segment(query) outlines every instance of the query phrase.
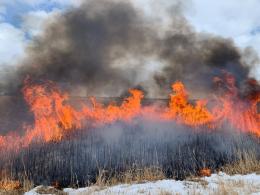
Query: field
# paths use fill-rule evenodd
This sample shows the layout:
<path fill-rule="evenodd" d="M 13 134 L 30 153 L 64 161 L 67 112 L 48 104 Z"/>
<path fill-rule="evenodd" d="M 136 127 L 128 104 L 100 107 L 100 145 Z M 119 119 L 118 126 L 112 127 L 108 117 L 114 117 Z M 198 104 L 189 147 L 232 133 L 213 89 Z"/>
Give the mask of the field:
<path fill-rule="evenodd" d="M 27 191 L 34 186 L 42 185 L 49 186 L 54 186 L 59 189 L 70 187 L 76 188 L 80 187 L 97 185 L 101 187 L 114 185 L 122 183 L 138 183 L 148 181 L 154 181 L 164 179 L 187 180 L 190 178 L 208 175 L 202 170 L 208 170 L 209 174 L 223 171 L 228 174 L 237 174 L 260 173 L 260 144 L 259 139 L 253 135 L 242 133 L 235 133 L 227 127 L 228 130 L 209 131 L 206 129 L 197 129 L 197 132 L 182 125 L 178 125 L 172 122 L 168 123 L 147 123 L 146 121 L 136 120 L 134 124 L 128 124 L 120 122 L 100 128 L 83 131 L 76 131 L 60 142 L 41 143 L 32 143 L 29 147 L 24 149 L 18 153 L 6 153 L 3 150 L 1 154 L 2 157 L 1 166 L 3 182 L 0 188 L 7 191 L 18 191 L 22 190 Z"/>

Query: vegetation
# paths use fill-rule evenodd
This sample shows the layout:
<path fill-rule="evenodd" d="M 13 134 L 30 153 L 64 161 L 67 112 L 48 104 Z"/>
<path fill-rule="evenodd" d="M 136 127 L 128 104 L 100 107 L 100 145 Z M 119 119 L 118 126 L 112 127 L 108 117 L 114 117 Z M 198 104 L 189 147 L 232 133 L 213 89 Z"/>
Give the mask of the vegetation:
<path fill-rule="evenodd" d="M 199 130 L 195 133 L 188 129 L 172 123 L 156 125 L 152 124 L 148 125 L 140 122 L 133 126 L 123 123 L 119 123 L 99 129 L 94 129 L 87 132 L 75 132 L 69 135 L 60 142 L 38 143 L 34 143 L 18 152 L 9 152 L 1 151 L 1 160 L 0 164 L 2 181 L 0 183 L 0 191 L 10 190 L 19 191 L 26 189 L 30 189 L 33 185 L 40 185 L 53 186 L 57 188 L 70 187 L 77 187 L 93 185 L 106 186 L 121 183 L 136 183 L 167 178 L 179 179 L 181 180 L 193 176 L 198 176 L 202 175 L 203 171 L 210 172 L 223 171 L 230 174 L 241 173 L 260 172 L 260 140 L 253 135 L 234 133 L 229 131 L 221 130 L 213 132 L 209 132 L 205 130 Z"/>

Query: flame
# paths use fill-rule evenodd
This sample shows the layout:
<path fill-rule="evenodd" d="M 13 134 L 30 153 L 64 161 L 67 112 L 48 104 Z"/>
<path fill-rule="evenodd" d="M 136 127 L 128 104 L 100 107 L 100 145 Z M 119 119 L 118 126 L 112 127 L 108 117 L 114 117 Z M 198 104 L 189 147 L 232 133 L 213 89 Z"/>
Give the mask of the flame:
<path fill-rule="evenodd" d="M 62 94 L 55 86 L 52 82 L 48 82 L 43 85 L 31 85 L 27 82 L 23 90 L 24 97 L 26 101 L 30 106 L 30 111 L 34 114 L 34 118 L 35 122 L 33 127 L 27 127 L 27 137 L 26 135 L 27 142 L 31 142 L 34 138 L 41 137 L 46 141 L 57 140 L 62 140 L 63 132 L 70 129 L 77 129 L 81 128 L 80 117 L 80 113 L 79 113 L 69 105 L 65 104 L 68 99 L 68 94 Z"/>
<path fill-rule="evenodd" d="M 235 78 L 231 75 L 226 75 L 226 81 L 228 90 L 223 97 L 218 97 L 218 101 L 223 105 L 221 106 L 216 106 L 213 110 L 215 120 L 218 124 L 222 124 L 226 121 L 230 123 L 233 127 L 240 130 L 244 132 L 250 132 L 255 134 L 260 137 L 260 114 L 257 110 L 257 105 L 260 101 L 260 94 L 259 90 L 252 98 L 239 98 L 237 89 L 235 86 Z"/>
<path fill-rule="evenodd" d="M 188 93 L 185 88 L 182 82 L 177 82 L 172 85 L 172 88 L 175 93 L 175 94 L 170 95 L 169 109 L 166 113 L 165 117 L 169 119 L 177 119 L 175 120 L 179 123 L 184 124 L 191 126 L 197 126 L 209 124 L 213 119 L 213 115 L 207 110 L 206 105 L 206 100 L 201 100 L 197 101 L 195 105 L 190 104 L 188 101 Z"/>
<path fill-rule="evenodd" d="M 207 168 L 204 168 L 199 171 L 199 175 L 203 177 L 207 177 L 211 176 L 211 169 Z"/>
<path fill-rule="evenodd" d="M 158 107 L 154 105 L 146 106 L 142 106 L 143 92 L 136 89 L 129 89 L 130 96 L 124 99 L 120 106 L 112 102 L 106 106 L 99 102 L 95 98 L 91 98 L 91 105 L 83 104 L 81 108 L 77 109 L 69 104 L 69 95 L 63 92 L 51 81 L 36 84 L 26 80 L 22 90 L 25 100 L 34 116 L 34 124 L 25 126 L 25 134 L 21 136 L 11 133 L 4 136 L 0 136 L 0 148 L 6 148 L 10 147 L 18 149 L 26 146 L 35 141 L 42 141 L 46 142 L 62 140 L 70 132 L 80 129 L 86 129 L 90 126 L 95 127 L 113 123 L 117 121 L 123 121 L 127 123 L 131 123 L 138 117 L 150 120 L 175 121 L 179 124 L 185 125 L 193 128 L 206 127 L 209 129 L 215 129 L 227 123 L 239 131 L 253 133 L 260 137 L 260 115 L 257 111 L 257 105 L 260 101 L 260 93 L 259 91 L 253 96 L 249 98 L 240 98 L 236 87 L 234 78 L 229 74 L 225 79 L 215 78 L 214 82 L 223 82 L 226 86 L 226 90 L 224 94 L 212 97 L 215 103 L 212 109 L 207 108 L 209 100 L 199 100 L 194 103 L 190 103 L 189 98 L 189 93 L 185 88 L 184 84 L 179 81 L 174 83 L 172 86 L 173 93 L 169 96 L 169 103 L 167 107 Z"/>
<path fill-rule="evenodd" d="M 144 96 L 142 91 L 134 89 L 130 89 L 129 92 L 131 95 L 130 97 L 126 98 L 120 106 L 114 105 L 116 104 L 111 103 L 106 107 L 96 101 L 95 98 L 92 98 L 92 103 L 93 107 L 91 108 L 90 108 L 86 106 L 83 107 L 83 112 L 84 118 L 87 118 L 92 120 L 90 121 L 94 121 L 99 124 L 105 124 L 112 123 L 118 120 L 121 120 L 127 122 L 131 122 L 131 120 L 135 117 L 140 114 L 141 110 L 141 101 Z"/>

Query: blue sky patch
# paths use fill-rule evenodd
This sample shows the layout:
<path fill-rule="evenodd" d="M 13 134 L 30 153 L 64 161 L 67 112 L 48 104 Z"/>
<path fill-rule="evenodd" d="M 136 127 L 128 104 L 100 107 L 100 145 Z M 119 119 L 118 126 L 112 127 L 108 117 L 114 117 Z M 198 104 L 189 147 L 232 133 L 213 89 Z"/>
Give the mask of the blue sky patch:
<path fill-rule="evenodd" d="M 255 27 L 252 31 L 251 29 L 250 33 L 252 36 L 256 35 L 260 33 L 260 26 Z"/>
<path fill-rule="evenodd" d="M 50 12 L 54 9 L 66 9 L 68 6 L 61 5 L 57 3 L 49 1 L 46 1 L 42 3 L 34 5 L 35 6 L 27 4 L 20 1 L 16 1 L 15 3 L 7 3 L 4 5 L 5 9 L 5 13 L 2 14 L 3 20 L 2 22 L 6 22 L 9 23 L 18 28 L 20 28 L 22 23 L 22 16 L 27 13 L 31 11 L 37 11 L 41 10 L 43 11 Z"/>

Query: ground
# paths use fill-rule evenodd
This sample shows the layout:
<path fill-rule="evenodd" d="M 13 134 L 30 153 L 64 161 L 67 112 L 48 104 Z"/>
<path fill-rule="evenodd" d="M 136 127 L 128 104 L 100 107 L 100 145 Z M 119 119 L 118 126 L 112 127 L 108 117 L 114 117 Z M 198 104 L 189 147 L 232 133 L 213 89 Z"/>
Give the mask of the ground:
<path fill-rule="evenodd" d="M 116 194 L 121 195 L 147 195 L 145 194 L 154 195 L 178 195 L 186 194 L 201 195 L 207 194 L 216 195 L 221 194 L 242 195 L 246 195 L 251 194 L 256 195 L 260 195 L 260 174 L 236 175 L 231 176 L 221 172 L 217 174 L 213 174 L 209 177 L 193 178 L 186 180 L 182 181 L 170 180 L 162 180 L 151 182 L 147 182 L 135 184 L 123 184 L 112 186 L 95 186 L 83 188 L 75 189 L 67 188 L 63 190 L 60 194 L 76 195 L 112 195 Z M 27 195 L 38 195 L 38 193 L 43 187 L 41 185 L 24 194 Z M 48 193 L 52 193 L 51 187 Z"/>

